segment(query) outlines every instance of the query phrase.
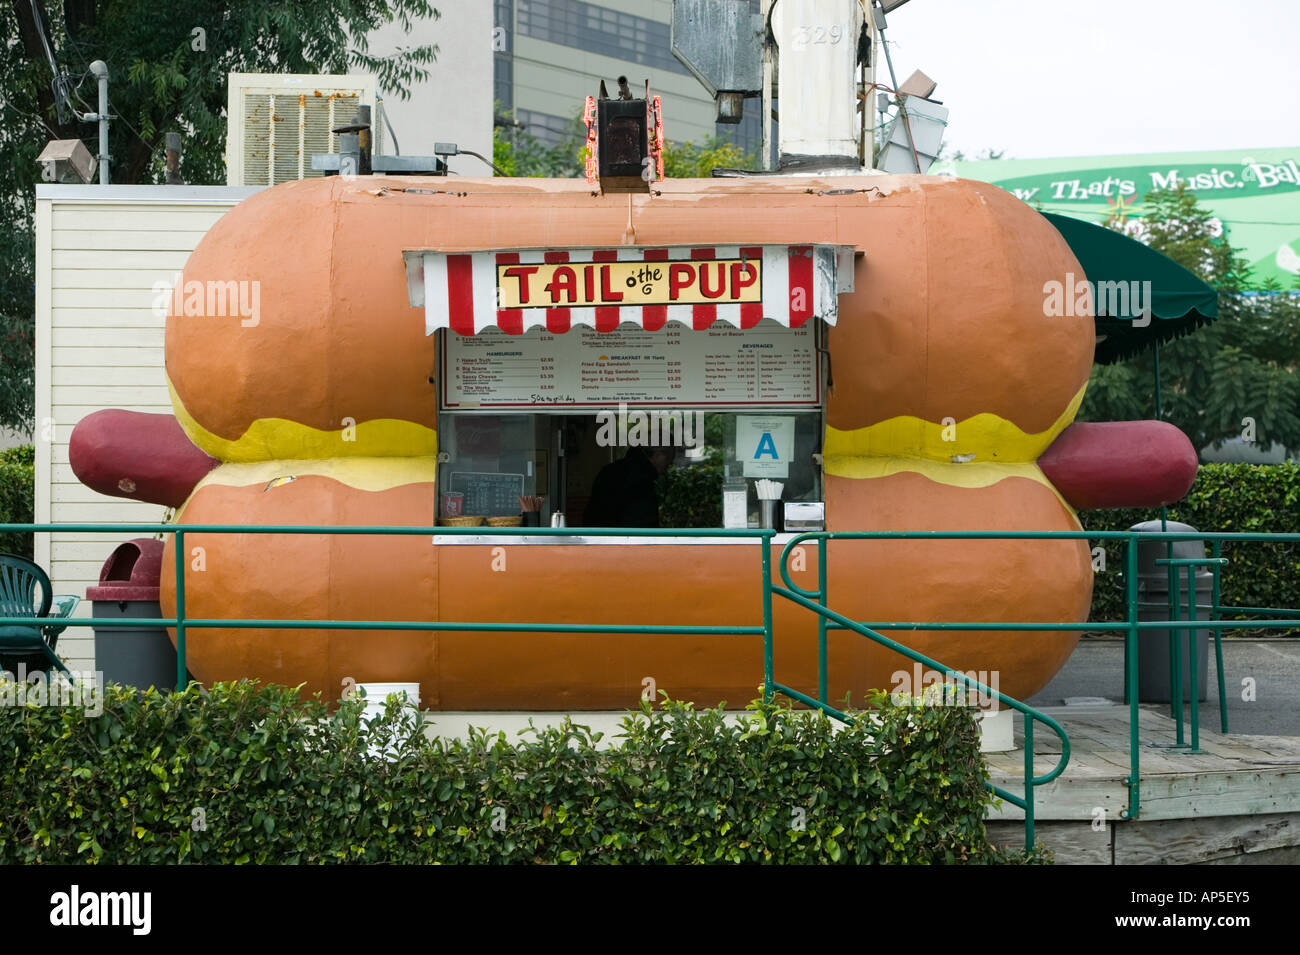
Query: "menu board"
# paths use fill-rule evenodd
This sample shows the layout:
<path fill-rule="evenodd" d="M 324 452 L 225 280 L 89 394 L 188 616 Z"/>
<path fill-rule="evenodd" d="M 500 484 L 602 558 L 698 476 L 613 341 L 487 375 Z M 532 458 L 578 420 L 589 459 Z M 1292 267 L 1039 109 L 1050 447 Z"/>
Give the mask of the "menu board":
<path fill-rule="evenodd" d="M 465 494 L 462 509 L 463 515 L 506 516 L 520 513 L 521 506 L 518 499 L 523 493 L 524 475 L 515 473 L 469 472 L 451 472 L 448 483 L 448 490 Z"/>
<path fill-rule="evenodd" d="M 769 319 L 746 331 L 720 323 L 699 332 L 673 323 L 655 332 L 630 325 L 602 334 L 582 325 L 560 335 L 536 328 L 523 335 L 508 335 L 494 328 L 469 337 L 446 331 L 441 354 L 440 385 L 444 409 L 487 409 L 547 406 L 572 407 L 605 407 L 623 402 L 629 405 L 679 405 L 695 408 L 727 406 L 818 406 L 821 398 L 820 368 L 813 323 L 793 330 Z"/>

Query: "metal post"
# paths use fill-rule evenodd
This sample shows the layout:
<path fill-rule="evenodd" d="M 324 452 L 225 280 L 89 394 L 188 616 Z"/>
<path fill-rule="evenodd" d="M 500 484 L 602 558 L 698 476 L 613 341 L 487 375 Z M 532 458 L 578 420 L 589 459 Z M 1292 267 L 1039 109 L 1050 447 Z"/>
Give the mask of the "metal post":
<path fill-rule="evenodd" d="M 760 540 L 763 591 L 764 667 L 764 703 L 771 703 L 774 695 L 774 663 L 772 603 L 771 551 L 772 543 L 771 537 L 764 535 Z"/>
<path fill-rule="evenodd" d="M 1170 690 L 1172 715 L 1176 721 L 1176 743 L 1179 747 L 1184 745 L 1182 668 L 1181 631 L 1172 627 L 1169 629 L 1171 678 Z M 1178 621 L 1180 610 L 1178 606 L 1179 590 L 1179 579 L 1175 568 L 1171 563 L 1168 568 L 1173 574 L 1170 602 L 1175 611 L 1169 616 L 1171 624 Z"/>
<path fill-rule="evenodd" d="M 1125 676 L 1130 706 L 1130 775 L 1126 781 L 1129 791 L 1129 803 L 1127 811 L 1122 817 L 1128 819 L 1137 819 L 1140 809 L 1140 769 L 1138 679 L 1139 636 L 1138 619 L 1138 546 L 1136 534 L 1130 533 L 1126 542 L 1125 567 L 1128 629 L 1126 635 L 1126 667 Z"/>
<path fill-rule="evenodd" d="M 185 636 L 185 566 L 184 531 L 177 529 L 174 534 L 176 590 L 176 616 L 177 692 L 184 692 L 187 687 L 187 670 Z"/>
<path fill-rule="evenodd" d="M 1025 847 L 1027 852 L 1033 851 L 1035 840 L 1034 793 L 1034 755 L 1033 728 L 1034 718 L 1026 712 L 1024 716 L 1024 740 L 1025 804 Z"/>
<path fill-rule="evenodd" d="M 885 56 L 891 82 L 905 132 L 917 172 L 920 172 L 919 160 L 911 130 L 904 96 L 898 90 L 898 84 L 887 42 L 882 34 L 880 38 L 880 44 Z"/>
<path fill-rule="evenodd" d="M 108 89 L 109 70 L 106 64 L 99 59 L 90 64 L 89 70 L 98 80 L 99 155 L 98 160 L 100 185 L 110 184 L 109 171 L 109 112 Z"/>
<path fill-rule="evenodd" d="M 828 686 L 828 676 L 827 619 L 824 615 L 818 614 L 819 666 L 819 688 L 818 701 L 824 704 L 827 702 Z M 830 604 L 827 589 L 827 551 L 826 536 L 818 538 L 818 601 L 824 608 Z"/>
<path fill-rule="evenodd" d="M 771 45 L 768 40 L 767 25 L 771 6 L 774 0 L 762 0 L 761 13 L 764 23 L 762 37 L 762 90 L 760 102 L 761 154 L 761 168 L 766 171 L 772 170 L 772 122 L 771 117 L 773 82 L 773 69 Z"/>
<path fill-rule="evenodd" d="M 1187 568 L 1188 572 L 1188 646 L 1190 698 L 1191 752 L 1199 752 L 1199 686 L 1198 673 L 1197 634 L 1194 624 L 1197 618 L 1196 611 L 1197 588 L 1196 583 L 1196 572 L 1199 565 L 1189 564 Z"/>
<path fill-rule="evenodd" d="M 1229 731 L 1222 645 L 1222 629 L 1216 627 L 1213 631 L 1214 635 L 1217 671 L 1217 679 L 1221 727 L 1221 732 L 1226 735 Z M 1213 574 L 1211 604 L 1211 620 L 1217 621 L 1222 618 L 1220 609 L 1221 601 L 1221 557 L 1222 541 L 1215 540 L 1212 547 L 1212 555 L 1215 560 L 1212 570 Z"/>
<path fill-rule="evenodd" d="M 180 174 L 181 153 L 183 148 L 181 135 L 177 132 L 166 132 L 165 138 L 166 172 L 165 185 L 183 185 L 184 181 Z"/>
<path fill-rule="evenodd" d="M 1159 343 L 1157 340 L 1153 345 L 1154 369 L 1154 391 L 1155 417 L 1158 421 L 1162 419 L 1162 414 L 1160 356 Z"/>

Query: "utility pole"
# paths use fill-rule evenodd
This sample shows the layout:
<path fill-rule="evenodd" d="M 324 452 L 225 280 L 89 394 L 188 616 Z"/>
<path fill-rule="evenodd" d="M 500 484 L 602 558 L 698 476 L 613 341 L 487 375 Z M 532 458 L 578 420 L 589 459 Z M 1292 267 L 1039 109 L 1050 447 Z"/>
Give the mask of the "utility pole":
<path fill-rule="evenodd" d="M 101 59 L 90 63 L 90 73 L 98 80 L 98 114 L 78 114 L 78 119 L 84 122 L 99 122 L 99 149 L 98 166 L 101 185 L 109 185 L 109 120 L 108 85 L 109 71 L 107 65 Z"/>

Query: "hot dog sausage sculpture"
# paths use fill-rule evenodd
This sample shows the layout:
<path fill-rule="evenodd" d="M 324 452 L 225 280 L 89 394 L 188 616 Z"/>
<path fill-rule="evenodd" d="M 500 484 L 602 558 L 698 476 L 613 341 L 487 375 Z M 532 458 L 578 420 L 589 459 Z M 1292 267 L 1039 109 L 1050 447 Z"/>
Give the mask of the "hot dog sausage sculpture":
<path fill-rule="evenodd" d="M 1091 367 L 1095 335 L 1092 318 L 1045 316 L 1044 285 L 1083 273 L 1060 234 L 1030 207 L 991 185 L 936 176 L 667 180 L 651 195 L 592 196 L 582 180 L 327 178 L 283 184 L 242 201 L 211 229 L 188 260 L 183 283 L 256 283 L 257 314 L 195 315 L 180 296 L 167 321 L 166 362 L 177 422 L 100 411 L 78 425 L 70 452 L 78 476 L 97 491 L 179 505 L 179 524 L 429 525 L 435 518 L 437 432 L 434 338 L 425 336 L 423 311 L 409 306 L 402 251 L 619 246 L 631 228 L 639 246 L 832 243 L 857 247 L 856 291 L 840 295 L 839 320 L 828 336 L 832 373 L 824 445 L 826 515 L 830 530 L 1071 530 L 1080 527 L 1071 506 L 1152 506 L 1181 498 L 1194 478 L 1197 457 L 1181 431 L 1153 421 L 1071 426 Z M 479 546 L 432 546 L 428 537 L 196 535 L 187 536 L 187 615 L 196 618 L 356 619 L 648 624 L 753 624 L 761 622 L 758 558 L 752 545 L 518 546 L 499 553 Z M 444 709 L 598 708 L 634 706 L 648 678 L 674 697 L 743 704 L 761 681 L 761 643 L 753 637 L 226 629 L 189 630 L 189 667 L 203 682 L 251 676 L 337 696 L 346 680 L 420 680 L 423 704 Z M 832 541 L 829 583 L 832 609 L 858 620 L 1084 621 L 1093 589 L 1090 553 L 1084 541 Z M 955 669 L 998 672 L 1001 690 L 1022 699 L 1044 686 L 1071 653 L 1077 635 L 1057 632 L 914 632 L 906 642 Z M 832 633 L 830 666 L 832 698 L 892 685 L 892 673 L 911 664 L 854 634 Z M 776 672 L 782 683 L 816 688 L 816 620 L 806 611 L 776 600 Z M 175 612 L 170 542 L 163 579 L 163 613 Z M 806 587 L 817 580 L 814 547 L 793 577 Z"/>

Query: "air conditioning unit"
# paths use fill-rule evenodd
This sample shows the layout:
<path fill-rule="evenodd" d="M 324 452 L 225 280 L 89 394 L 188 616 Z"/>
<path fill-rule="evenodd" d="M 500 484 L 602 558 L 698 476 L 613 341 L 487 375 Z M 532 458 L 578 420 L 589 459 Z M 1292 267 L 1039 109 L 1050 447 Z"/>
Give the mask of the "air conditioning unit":
<path fill-rule="evenodd" d="M 228 107 L 227 184 L 234 186 L 270 185 L 324 175 L 312 169 L 312 154 L 338 152 L 338 136 L 330 130 L 351 121 L 359 105 L 370 105 L 372 112 L 373 153 L 383 153 L 382 102 L 378 100 L 374 77 L 348 75 L 231 73 L 228 77 Z"/>

